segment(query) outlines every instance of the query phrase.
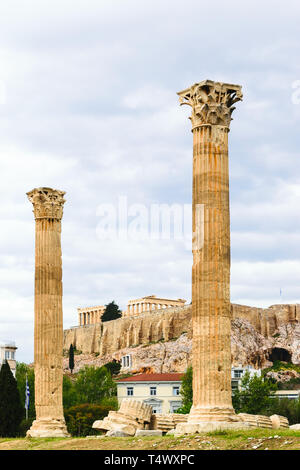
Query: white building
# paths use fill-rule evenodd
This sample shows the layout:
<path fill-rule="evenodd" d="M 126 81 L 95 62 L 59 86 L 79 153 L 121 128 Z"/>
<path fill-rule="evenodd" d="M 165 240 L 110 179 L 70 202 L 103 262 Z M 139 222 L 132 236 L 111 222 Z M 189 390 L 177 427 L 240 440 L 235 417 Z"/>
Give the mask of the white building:
<path fill-rule="evenodd" d="M 6 341 L 1 341 L 0 344 L 0 368 L 6 359 L 8 363 L 15 378 L 16 368 L 16 353 L 17 347 L 16 347 L 14 342 Z"/>
<path fill-rule="evenodd" d="M 152 406 L 153 410 L 153 413 L 172 413 L 182 406 L 182 399 L 180 395 L 180 390 L 182 378 L 184 374 L 172 373 L 166 373 L 164 374 L 141 374 L 118 380 L 117 383 L 117 392 L 119 404 L 125 398 L 131 398 L 135 400 L 141 401 Z"/>
<path fill-rule="evenodd" d="M 281 399 L 285 398 L 298 400 L 300 397 L 300 390 L 279 390 L 275 392 L 275 397 Z"/>
<path fill-rule="evenodd" d="M 261 375 L 261 371 L 260 369 L 256 369 L 251 366 L 241 366 L 237 367 L 232 367 L 231 370 L 231 379 L 232 391 L 236 390 L 240 387 L 241 381 L 246 372 L 249 372 L 251 379 L 256 374 L 259 378 Z"/>

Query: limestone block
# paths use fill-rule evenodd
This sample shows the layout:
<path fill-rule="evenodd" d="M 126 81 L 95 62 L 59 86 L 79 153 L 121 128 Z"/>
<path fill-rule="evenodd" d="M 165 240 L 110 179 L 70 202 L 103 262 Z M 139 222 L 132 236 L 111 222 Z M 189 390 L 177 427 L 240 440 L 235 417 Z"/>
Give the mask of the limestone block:
<path fill-rule="evenodd" d="M 174 419 L 175 424 L 182 422 L 187 422 L 188 418 L 188 414 L 176 414 L 176 412 L 173 416 L 173 421 Z"/>
<path fill-rule="evenodd" d="M 135 436 L 162 436 L 162 431 L 160 430 L 137 430 Z"/>
<path fill-rule="evenodd" d="M 123 399 L 120 406 L 119 412 L 124 414 L 126 415 L 130 415 L 134 417 L 144 421 L 145 422 L 150 422 L 151 420 L 152 411 L 152 407 L 142 402 L 130 399 Z"/>
<path fill-rule="evenodd" d="M 289 428 L 289 422 L 287 418 L 286 417 L 274 414 L 270 418 L 272 422 L 272 425 L 273 429 L 288 428 Z"/>
<path fill-rule="evenodd" d="M 105 417 L 104 420 L 98 420 L 93 423 L 92 428 L 98 430 L 104 430 L 108 431 L 112 429 L 111 423 L 107 420 L 105 422 Z"/>
<path fill-rule="evenodd" d="M 293 430 L 300 430 L 300 424 L 293 424 L 295 425 L 291 425 L 289 428 Z"/>
<path fill-rule="evenodd" d="M 106 433 L 106 436 L 115 437 L 131 437 L 132 435 L 125 432 L 126 431 L 120 430 L 111 430 Z"/>
<path fill-rule="evenodd" d="M 158 429 L 166 433 L 172 429 L 176 428 L 176 424 L 183 423 L 187 422 L 188 416 L 188 415 L 173 414 L 169 413 L 171 414 L 159 414 L 153 415 L 151 423 L 152 427 L 153 425 L 152 429 Z"/>
<path fill-rule="evenodd" d="M 192 434 L 212 432 L 226 430 L 237 430 L 248 429 L 251 427 L 248 423 L 240 421 L 240 422 L 213 421 L 206 421 L 208 422 L 203 421 L 198 423 L 179 423 L 176 427 L 172 434 L 178 436 L 188 434 Z"/>
<path fill-rule="evenodd" d="M 134 422 L 132 423 L 131 421 L 124 419 L 116 417 L 114 419 L 107 417 L 102 420 L 96 421 L 94 422 L 92 427 L 93 429 L 111 431 L 117 430 L 121 430 L 125 432 L 129 435 L 134 435 L 136 431 L 137 427 Z"/>
<path fill-rule="evenodd" d="M 258 416 L 258 427 L 265 428 L 273 428 L 271 418 L 267 416 L 259 415 Z"/>
<path fill-rule="evenodd" d="M 126 415 L 117 411 L 110 411 L 108 416 L 106 418 L 110 421 L 115 422 L 121 424 L 130 424 L 136 427 L 136 428 L 143 429 L 145 426 L 144 421 L 134 417 L 130 415 Z"/>
<path fill-rule="evenodd" d="M 254 427 L 267 428 L 272 429 L 272 423 L 271 418 L 266 416 L 260 415 L 256 415 L 244 413 L 241 413 L 237 415 L 243 423 L 246 423 L 250 425 L 248 426 Z"/>

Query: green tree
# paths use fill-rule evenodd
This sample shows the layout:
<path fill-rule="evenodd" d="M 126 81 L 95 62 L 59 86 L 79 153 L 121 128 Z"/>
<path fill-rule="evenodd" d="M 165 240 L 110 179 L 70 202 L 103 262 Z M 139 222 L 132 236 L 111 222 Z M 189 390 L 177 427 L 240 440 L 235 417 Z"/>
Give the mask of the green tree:
<path fill-rule="evenodd" d="M 64 375 L 63 378 L 63 408 L 66 409 L 76 405 L 79 403 L 78 396 L 76 391 L 75 384 L 68 376 Z"/>
<path fill-rule="evenodd" d="M 116 390 L 117 388 L 115 383 L 112 379 L 110 372 L 104 367 L 85 366 L 78 372 L 75 384 L 75 388 L 79 403 L 89 403 L 100 404 L 103 398 L 107 398 L 111 397 L 116 396 Z"/>
<path fill-rule="evenodd" d="M 69 368 L 71 372 L 72 373 L 73 373 L 74 367 L 74 349 L 72 344 L 71 343 L 69 350 Z"/>
<path fill-rule="evenodd" d="M 241 381 L 240 388 L 233 393 L 233 407 L 237 413 L 244 412 L 242 413 L 257 414 L 263 413 L 271 407 L 273 398 L 272 395 L 277 389 L 277 385 L 271 381 L 263 377 L 259 377 L 256 373 L 252 378 L 247 370 Z"/>
<path fill-rule="evenodd" d="M 110 362 L 105 364 L 104 367 L 110 372 L 112 376 L 115 375 L 117 375 L 120 371 L 121 367 L 121 363 L 115 359 L 112 359 L 114 360 Z"/>
<path fill-rule="evenodd" d="M 183 377 L 181 386 L 180 393 L 182 397 L 182 406 L 175 412 L 183 414 L 187 414 L 189 413 L 193 403 L 193 387 L 192 389 L 193 383 L 193 370 L 191 365 L 187 370 Z"/>
<path fill-rule="evenodd" d="M 300 422 L 300 399 L 276 398 L 274 397 L 271 402 L 267 410 L 266 409 L 266 414 L 269 416 L 276 414 L 284 416 L 288 419 L 290 425 L 297 424 Z"/>
<path fill-rule="evenodd" d="M 20 424 L 24 415 L 24 407 L 21 402 L 17 383 L 11 371 L 9 364 L 5 361 L 0 370 L 0 437 L 14 437 L 18 435 Z"/>
<path fill-rule="evenodd" d="M 120 318 L 122 315 L 122 313 L 117 304 L 113 301 L 111 302 L 105 306 L 105 310 L 101 318 L 102 322 L 104 322 L 114 320 Z"/>
<path fill-rule="evenodd" d="M 34 368 L 30 367 L 26 364 L 17 362 L 16 369 L 16 376 L 17 384 L 21 401 L 25 405 L 25 400 L 26 378 L 27 374 L 27 378 L 30 392 L 29 406 L 28 415 L 28 419 L 31 420 L 35 419 L 36 415 L 35 410 L 35 383 Z"/>

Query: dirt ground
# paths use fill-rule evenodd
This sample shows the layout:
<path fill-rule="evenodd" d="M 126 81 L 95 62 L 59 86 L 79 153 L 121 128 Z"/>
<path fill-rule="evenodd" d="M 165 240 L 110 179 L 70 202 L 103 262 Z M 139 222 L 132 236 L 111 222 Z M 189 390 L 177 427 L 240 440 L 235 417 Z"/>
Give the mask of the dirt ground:
<path fill-rule="evenodd" d="M 27 438 L 18 439 L 0 438 L 0 451 L 7 450 L 167 450 L 171 451 L 180 450 L 300 450 L 300 431 L 284 430 L 278 430 L 256 429 L 251 431 L 221 431 L 213 433 L 198 434 L 193 436 L 188 436 L 175 437 L 171 436 L 155 437 L 139 437 L 117 438 L 101 436 L 94 436 L 83 438 L 65 438 L 25 439 Z"/>

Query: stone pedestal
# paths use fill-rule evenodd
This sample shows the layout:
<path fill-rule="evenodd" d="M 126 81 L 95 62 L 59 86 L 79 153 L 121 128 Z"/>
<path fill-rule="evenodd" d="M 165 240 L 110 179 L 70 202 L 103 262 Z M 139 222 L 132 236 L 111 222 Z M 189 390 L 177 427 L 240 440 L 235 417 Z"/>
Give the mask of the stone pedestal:
<path fill-rule="evenodd" d="M 30 437 L 64 437 L 68 436 L 63 413 L 62 396 L 62 389 L 63 371 L 62 367 L 63 355 L 63 326 L 62 303 L 62 270 L 61 247 L 61 221 L 63 213 L 64 192 L 46 188 L 37 188 L 26 194 L 32 204 L 36 224 L 35 239 L 35 316 L 34 341 L 35 398 L 36 418 L 27 434 Z"/>
<path fill-rule="evenodd" d="M 229 200 L 228 147 L 228 135 L 234 103 L 242 99 L 241 86 L 215 82 L 206 80 L 178 93 L 182 104 L 188 104 L 193 108 L 191 117 L 193 137 L 193 247 L 192 292 L 193 366 L 193 405 L 188 420 L 188 424 L 179 424 L 181 428 L 198 429 L 212 422 L 211 428 L 220 429 L 220 422 L 227 423 L 230 428 L 235 427 L 239 420 L 232 407 L 231 390 L 231 351 L 230 347 L 231 329 L 230 286 L 230 233 Z"/>

